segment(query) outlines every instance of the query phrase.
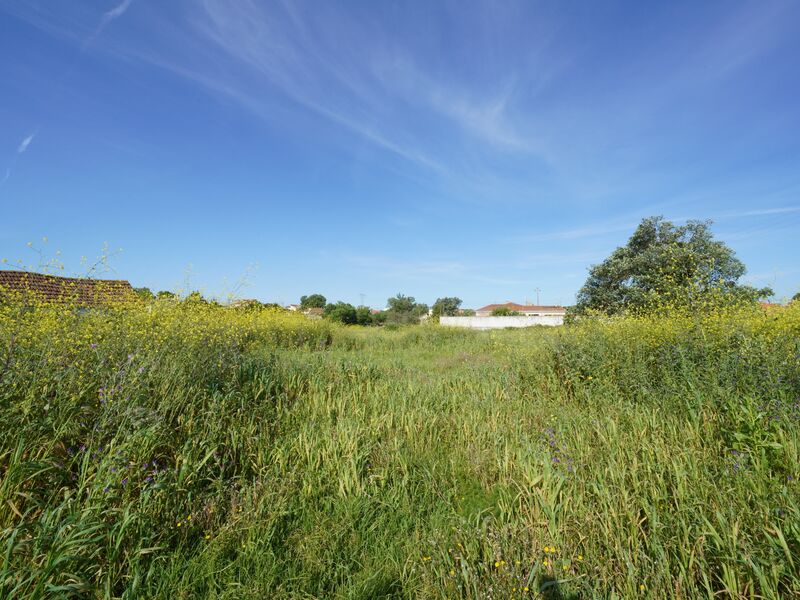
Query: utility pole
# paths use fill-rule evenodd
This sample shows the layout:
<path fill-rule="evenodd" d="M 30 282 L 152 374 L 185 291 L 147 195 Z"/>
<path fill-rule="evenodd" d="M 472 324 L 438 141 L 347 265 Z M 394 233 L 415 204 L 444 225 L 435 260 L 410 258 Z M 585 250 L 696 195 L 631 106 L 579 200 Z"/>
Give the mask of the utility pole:
<path fill-rule="evenodd" d="M 365 294 L 363 293 L 359 293 L 360 299 L 360 306 L 365 306 Z"/>
<path fill-rule="evenodd" d="M 539 294 L 541 290 L 538 287 L 533 290 L 536 292 L 536 301 L 537 307 L 539 304 Z"/>

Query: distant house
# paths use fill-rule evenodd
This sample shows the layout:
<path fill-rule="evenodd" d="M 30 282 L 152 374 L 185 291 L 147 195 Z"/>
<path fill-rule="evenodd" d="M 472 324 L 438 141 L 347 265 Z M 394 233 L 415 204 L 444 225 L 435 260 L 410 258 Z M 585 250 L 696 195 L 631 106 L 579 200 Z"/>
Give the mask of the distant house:
<path fill-rule="evenodd" d="M 312 319 L 321 319 L 324 314 L 324 308 L 309 308 L 305 310 L 304 309 L 303 314 Z"/>
<path fill-rule="evenodd" d="M 285 307 L 285 308 L 290 311 L 294 312 L 300 310 L 301 306 L 302 305 L 296 304 L 290 304 Z"/>
<path fill-rule="evenodd" d="M 475 316 L 480 317 L 485 317 L 492 316 L 492 312 L 499 308 L 505 308 L 509 310 L 525 316 L 564 316 L 566 309 L 561 306 L 523 305 L 508 301 L 503 304 L 491 304 L 475 310 Z"/>
<path fill-rule="evenodd" d="M 71 278 L 21 271 L 0 271 L 0 298 L 18 298 L 40 302 L 60 304 L 70 304 L 80 307 L 95 307 L 114 303 L 135 301 L 139 298 L 130 283 L 124 280 L 106 280 Z"/>

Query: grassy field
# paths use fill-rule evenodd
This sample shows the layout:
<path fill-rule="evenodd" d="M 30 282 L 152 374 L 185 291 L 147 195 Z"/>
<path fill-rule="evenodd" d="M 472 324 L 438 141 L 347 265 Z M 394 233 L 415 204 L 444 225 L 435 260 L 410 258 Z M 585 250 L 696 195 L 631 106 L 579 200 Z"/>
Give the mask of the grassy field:
<path fill-rule="evenodd" d="M 0 595 L 4 598 L 76 597 L 171 598 L 786 598 L 800 595 L 800 306 L 769 312 L 758 309 L 698 317 L 674 316 L 587 323 L 563 328 L 472 333 L 422 325 L 394 331 L 346 329 L 292 315 L 160 302 L 148 307 L 80 314 L 64 309 L 0 308 Z"/>

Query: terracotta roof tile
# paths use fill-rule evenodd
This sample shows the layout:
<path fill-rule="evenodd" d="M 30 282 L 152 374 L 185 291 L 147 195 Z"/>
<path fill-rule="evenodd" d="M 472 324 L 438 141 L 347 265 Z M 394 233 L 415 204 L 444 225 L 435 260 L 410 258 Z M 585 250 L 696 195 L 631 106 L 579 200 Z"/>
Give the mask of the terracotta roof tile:
<path fill-rule="evenodd" d="M 73 303 L 79 306 L 95 306 L 113 302 L 136 300 L 136 295 L 130 283 L 123 280 L 103 280 L 71 278 L 21 271 L 0 271 L 0 296 L 12 294 L 28 294 L 40 301 L 58 303 Z"/>
<path fill-rule="evenodd" d="M 511 302 L 508 302 L 503 304 L 492 304 L 476 309 L 476 312 L 490 312 L 498 308 L 507 308 L 510 310 L 520 312 L 565 312 L 565 308 L 561 306 L 549 305 L 523 305 Z"/>

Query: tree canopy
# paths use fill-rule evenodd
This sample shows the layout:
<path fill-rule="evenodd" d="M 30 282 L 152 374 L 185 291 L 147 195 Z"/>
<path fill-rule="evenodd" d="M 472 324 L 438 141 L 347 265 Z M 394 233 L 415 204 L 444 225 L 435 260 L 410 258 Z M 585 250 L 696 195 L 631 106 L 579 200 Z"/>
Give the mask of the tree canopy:
<path fill-rule="evenodd" d="M 442 298 L 438 298 L 434 303 L 432 307 L 432 315 L 435 319 L 441 316 L 454 316 L 458 314 L 459 308 L 462 302 L 461 298 L 453 297 L 444 297 Z"/>
<path fill-rule="evenodd" d="M 149 301 L 154 300 L 156 296 L 149 288 L 145 287 L 138 287 L 133 289 L 139 298 L 145 301 Z"/>
<path fill-rule="evenodd" d="M 301 296 L 300 303 L 301 309 L 305 310 L 311 308 L 325 308 L 327 302 L 326 297 L 321 294 L 316 293 L 314 294 Z"/>
<path fill-rule="evenodd" d="M 745 266 L 725 243 L 714 239 L 710 229 L 711 221 L 690 221 L 682 226 L 676 226 L 659 215 L 643 219 L 625 246 L 618 248 L 602 263 L 591 268 L 588 279 L 577 295 L 575 314 L 594 312 L 613 314 L 651 310 L 665 306 L 699 308 L 709 303 L 732 302 L 747 300 L 753 301 L 772 294 L 769 288 L 758 289 L 737 283 L 746 271 Z"/>
<path fill-rule="evenodd" d="M 365 326 L 373 324 L 373 317 L 372 312 L 369 307 L 365 306 L 360 306 L 355 309 L 356 319 L 357 324 Z"/>
<path fill-rule="evenodd" d="M 340 301 L 338 302 L 329 304 L 325 307 L 324 314 L 326 318 L 346 324 L 355 324 L 357 321 L 357 312 L 355 307 L 351 304 Z"/>
<path fill-rule="evenodd" d="M 387 323 L 396 324 L 417 323 L 420 318 L 428 313 L 428 306 L 423 303 L 417 303 L 414 297 L 401 294 L 397 294 L 397 296 L 387 299 L 388 309 L 385 311 Z"/>

